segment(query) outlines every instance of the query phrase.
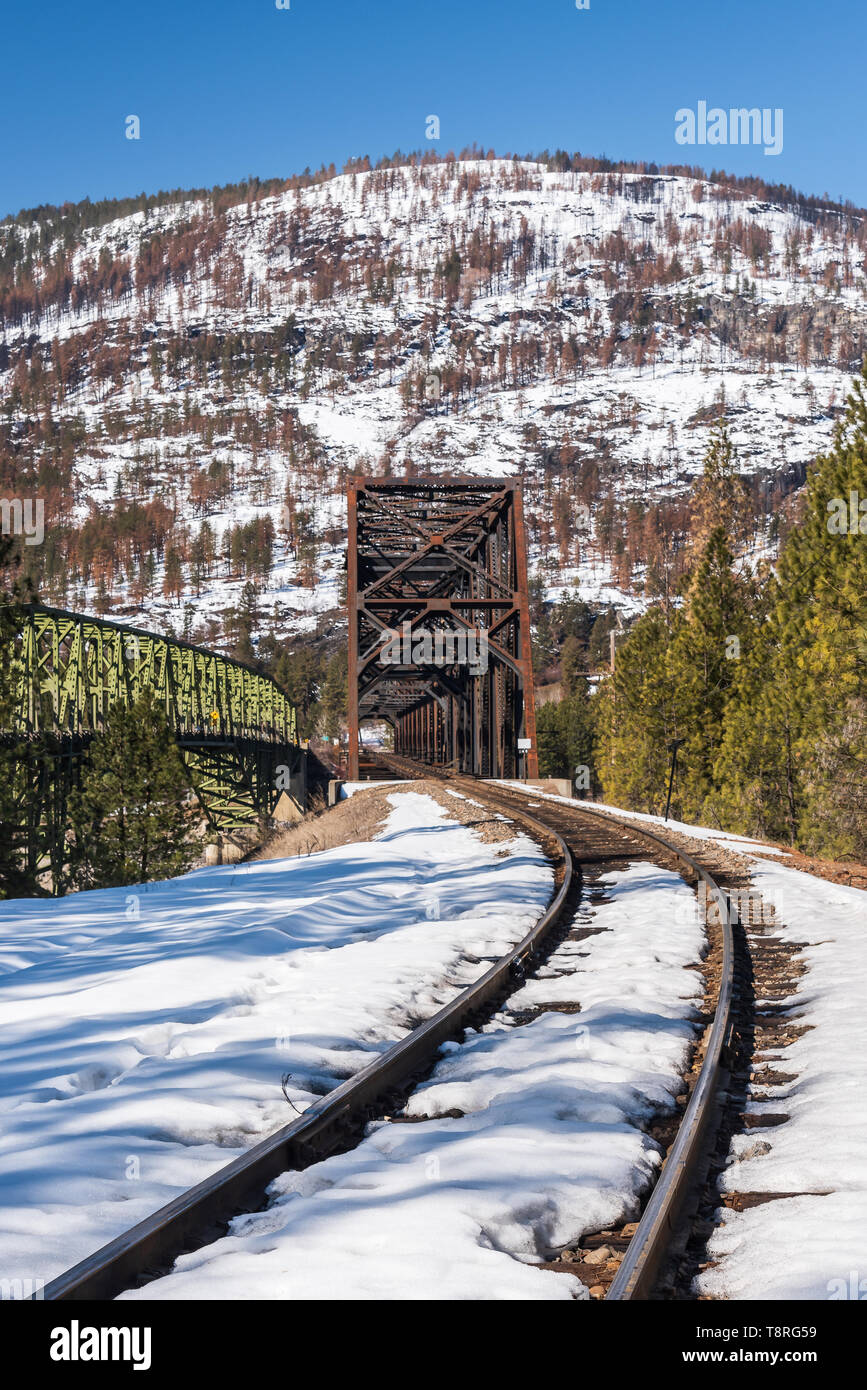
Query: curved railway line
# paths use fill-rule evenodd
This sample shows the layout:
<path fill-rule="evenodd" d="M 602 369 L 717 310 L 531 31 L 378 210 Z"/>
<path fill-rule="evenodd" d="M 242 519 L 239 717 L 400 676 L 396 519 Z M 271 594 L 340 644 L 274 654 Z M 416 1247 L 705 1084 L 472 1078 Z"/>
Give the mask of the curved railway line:
<path fill-rule="evenodd" d="M 712 1145 L 722 1114 L 734 1020 L 736 964 L 735 929 L 740 926 L 737 909 L 728 894 L 698 859 L 667 839 L 635 823 L 583 805 L 533 799 L 534 816 L 557 833 L 568 847 L 579 876 L 597 860 L 652 858 L 656 863 L 667 858 L 695 887 L 702 880 L 707 888 L 709 955 L 715 966 L 709 972 L 713 1006 L 687 1080 L 686 1102 L 657 1181 L 605 1295 L 607 1301 L 625 1301 L 650 1298 L 665 1267 L 673 1284 L 675 1263 L 684 1255 L 708 1174 Z M 458 775 L 449 775 L 449 782 L 510 816 L 519 816 L 531 793 Z M 408 760 L 390 757 L 384 760 L 396 770 L 418 777 L 422 771 Z"/>
<path fill-rule="evenodd" d="M 680 1106 L 679 1122 L 669 1142 L 661 1171 L 631 1238 L 614 1241 L 624 1252 L 605 1297 L 615 1302 L 652 1297 L 663 1269 L 684 1252 L 709 1165 L 711 1141 L 718 1131 L 733 1021 L 736 912 L 726 891 L 696 857 L 646 828 L 583 805 L 535 799 L 528 810 L 528 793 L 388 757 L 387 766 L 402 777 L 444 776 L 450 786 L 523 827 L 545 848 L 556 869 L 554 895 L 545 913 L 524 938 L 444 1007 L 354 1076 L 311 1105 L 300 1118 L 263 1140 L 223 1168 L 46 1285 L 43 1296 L 49 1300 L 108 1299 L 165 1273 L 180 1254 L 219 1238 L 234 1215 L 263 1208 L 267 1186 L 281 1171 L 303 1168 L 358 1142 L 367 1121 L 390 1114 L 433 1065 L 441 1044 L 489 1018 L 568 930 L 584 882 L 607 867 L 642 858 L 676 867 L 694 887 L 703 881 L 707 890 L 711 998 Z"/>

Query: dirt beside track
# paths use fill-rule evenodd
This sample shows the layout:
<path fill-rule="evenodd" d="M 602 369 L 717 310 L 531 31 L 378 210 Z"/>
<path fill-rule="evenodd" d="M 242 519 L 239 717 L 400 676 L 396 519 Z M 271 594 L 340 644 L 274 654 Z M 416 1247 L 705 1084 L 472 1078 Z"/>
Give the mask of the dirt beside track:
<path fill-rule="evenodd" d="M 515 826 L 506 820 L 499 818 L 479 803 L 447 791 L 441 780 L 419 779 L 403 786 L 372 782 L 370 786 L 340 801 L 334 806 L 307 817 L 291 827 L 274 832 L 249 859 L 257 860 L 304 856 L 353 843 L 368 841 L 381 832 L 393 807 L 389 798 L 406 791 L 429 796 L 441 806 L 453 820 L 473 828 L 485 843 L 504 843 L 514 838 Z"/>

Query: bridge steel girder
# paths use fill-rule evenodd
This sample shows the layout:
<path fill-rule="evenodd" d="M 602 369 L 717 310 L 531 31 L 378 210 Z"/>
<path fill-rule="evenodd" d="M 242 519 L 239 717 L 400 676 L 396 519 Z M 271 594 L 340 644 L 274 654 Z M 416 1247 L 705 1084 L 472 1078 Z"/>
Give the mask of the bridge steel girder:
<path fill-rule="evenodd" d="M 243 663 L 181 641 L 103 619 L 40 606 L 24 605 L 11 610 L 17 620 L 12 657 L 15 697 L 12 726 L 3 736 L 21 741 L 45 735 L 58 750 L 56 771 L 45 805 L 44 821 L 62 834 L 71 767 L 79 763 L 90 740 L 114 705 L 133 703 L 146 689 L 152 690 L 174 731 L 205 813 L 217 831 L 240 829 L 273 812 L 283 791 L 303 783 L 303 754 L 297 739 L 296 712 L 284 691 L 274 681 Z"/>
<path fill-rule="evenodd" d="M 348 576 L 349 678 L 348 682 L 349 778 L 359 776 L 359 729 L 362 719 L 378 718 L 394 728 L 395 751 L 421 761 L 487 777 L 538 776 L 525 537 L 521 483 L 511 479 L 441 477 L 399 480 L 359 477 L 348 480 Z M 466 652 L 484 650 L 484 661 L 460 656 L 460 635 Z"/>

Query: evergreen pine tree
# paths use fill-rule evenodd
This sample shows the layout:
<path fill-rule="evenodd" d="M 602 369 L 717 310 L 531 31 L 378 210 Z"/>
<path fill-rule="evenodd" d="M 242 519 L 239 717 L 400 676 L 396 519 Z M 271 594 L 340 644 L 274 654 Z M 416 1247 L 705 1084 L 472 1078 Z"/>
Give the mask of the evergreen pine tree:
<path fill-rule="evenodd" d="M 742 541 L 752 510 L 749 490 L 738 472 L 736 452 L 730 438 L 724 419 L 720 419 L 712 431 L 704 460 L 703 475 L 693 487 L 690 506 L 691 516 L 690 528 L 694 552 L 700 553 L 706 545 L 712 531 L 718 527 L 722 528 L 730 546 L 735 546 Z"/>
<path fill-rule="evenodd" d="M 329 738 L 338 737 L 347 722 L 347 698 L 348 664 L 346 651 L 341 648 L 329 661 L 322 690 L 320 721 L 324 735 Z"/>
<path fill-rule="evenodd" d="M 582 679 L 572 694 L 565 696 L 560 702 L 549 702 L 539 707 L 536 713 L 537 741 L 540 775 L 544 777 L 566 777 L 573 781 L 579 768 L 588 768 L 589 781 L 585 791 L 593 792 L 596 782 L 593 714 L 593 706 L 587 695 L 586 682 Z"/>
<path fill-rule="evenodd" d="M 299 737 L 308 738 L 314 732 L 320 711 L 320 702 L 325 673 L 324 658 L 315 648 L 305 643 L 289 653 L 283 643 L 272 632 L 262 637 L 257 655 L 274 679 L 286 692 L 296 711 Z"/>
<path fill-rule="evenodd" d="M 189 774 L 163 711 L 158 707 L 152 691 L 145 691 L 132 706 L 115 706 L 107 716 L 102 730 L 93 737 L 78 788 L 70 794 L 68 816 L 72 840 L 69 882 L 79 888 L 101 888 L 170 877 L 186 870 L 195 856 L 187 804 L 191 787 Z"/>
<path fill-rule="evenodd" d="M 867 366 L 854 385 L 830 452 L 818 459 L 808 475 L 804 516 L 786 540 L 769 594 L 769 611 L 753 666 L 742 673 L 745 684 L 729 712 L 718 771 L 726 782 L 733 819 L 751 833 L 768 833 L 790 839 L 809 852 L 862 857 L 867 853 L 867 509 L 860 508 L 867 499 Z"/>
<path fill-rule="evenodd" d="M 566 638 L 560 653 L 560 660 L 564 693 L 567 697 L 577 693 L 582 693 L 586 696 L 586 682 L 584 674 L 585 663 L 583 646 L 577 636 L 570 633 Z"/>
<path fill-rule="evenodd" d="M 712 528 L 687 590 L 682 620 L 677 624 L 666 658 L 676 722 L 675 736 L 686 740 L 680 755 L 681 777 L 678 812 L 684 818 L 721 824 L 713 767 L 722 743 L 724 717 L 749 635 L 748 597 L 745 583 L 733 574 L 733 560 L 722 525 Z"/>
<path fill-rule="evenodd" d="M 244 584 L 241 594 L 240 603 L 235 616 L 234 628 L 233 655 L 238 660 L 250 663 L 256 661 L 256 651 L 252 639 L 258 620 L 258 606 L 256 590 L 252 582 L 248 581 Z"/>
<path fill-rule="evenodd" d="M 598 696 L 599 768 L 605 799 L 619 805 L 659 813 L 664 807 L 668 762 L 667 742 L 678 734 L 675 692 L 668 670 L 667 657 L 672 632 L 664 611 L 654 608 L 635 623 L 626 642 L 618 648 L 614 673 L 605 681 Z M 675 624 L 683 620 L 675 615 Z"/>

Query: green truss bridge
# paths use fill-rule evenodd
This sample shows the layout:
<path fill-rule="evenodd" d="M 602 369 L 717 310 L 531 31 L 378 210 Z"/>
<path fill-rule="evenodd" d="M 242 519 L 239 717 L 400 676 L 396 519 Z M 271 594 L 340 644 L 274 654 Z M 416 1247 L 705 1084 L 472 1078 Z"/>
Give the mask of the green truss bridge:
<path fill-rule="evenodd" d="M 12 643 L 11 666 L 14 707 L 5 738 L 42 738 L 52 757 L 36 760 L 34 775 L 41 779 L 41 829 L 55 848 L 64 831 L 66 797 L 88 743 L 113 705 L 132 704 L 145 689 L 151 689 L 166 712 L 207 818 L 218 833 L 241 828 L 274 814 L 284 793 L 297 814 L 305 808 L 305 757 L 297 738 L 296 711 L 277 683 L 243 663 L 181 641 L 109 621 L 46 607 L 22 606 L 5 611 L 13 620 L 6 639 Z"/>

